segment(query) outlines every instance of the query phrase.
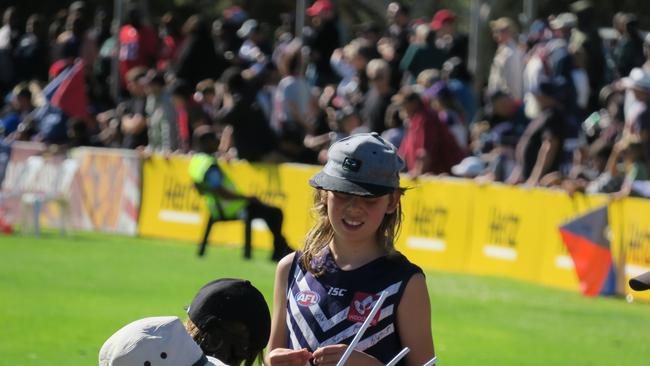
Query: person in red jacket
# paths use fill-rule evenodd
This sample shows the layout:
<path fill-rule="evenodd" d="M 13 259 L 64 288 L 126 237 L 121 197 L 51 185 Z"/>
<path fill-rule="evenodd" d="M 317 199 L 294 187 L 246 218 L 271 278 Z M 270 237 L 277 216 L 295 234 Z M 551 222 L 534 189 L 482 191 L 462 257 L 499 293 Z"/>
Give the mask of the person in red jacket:
<path fill-rule="evenodd" d="M 433 111 L 423 103 L 420 95 L 410 87 L 406 87 L 397 95 L 401 105 L 401 111 L 406 127 L 405 135 L 400 145 L 399 154 L 405 161 L 407 170 L 413 178 L 424 174 L 450 174 L 452 166 L 459 163 L 467 154 L 460 148 L 446 125 L 441 122 Z"/>
<path fill-rule="evenodd" d="M 126 20 L 119 32 L 119 69 L 121 85 L 125 85 L 125 77 L 127 72 L 133 68 L 139 66 L 149 68 L 153 66 L 156 60 L 158 49 L 158 39 L 154 30 L 149 26 L 144 24 L 142 18 L 142 13 L 136 4 L 132 4 L 128 10 Z"/>

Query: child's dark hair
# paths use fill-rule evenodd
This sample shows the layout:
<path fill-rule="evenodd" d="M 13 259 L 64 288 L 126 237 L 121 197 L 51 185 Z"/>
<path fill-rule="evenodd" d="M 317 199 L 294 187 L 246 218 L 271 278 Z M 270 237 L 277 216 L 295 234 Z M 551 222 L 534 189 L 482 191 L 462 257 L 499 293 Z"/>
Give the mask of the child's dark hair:
<path fill-rule="evenodd" d="M 243 361 L 245 366 L 251 366 L 256 362 L 262 365 L 263 349 L 254 349 L 250 342 L 250 332 L 255 330 L 250 330 L 242 323 L 235 321 L 221 321 L 211 326 L 209 330 L 203 331 L 196 326 L 189 318 L 185 322 L 185 327 L 188 333 L 201 348 L 205 354 L 216 358 L 228 365 L 241 365 Z"/>

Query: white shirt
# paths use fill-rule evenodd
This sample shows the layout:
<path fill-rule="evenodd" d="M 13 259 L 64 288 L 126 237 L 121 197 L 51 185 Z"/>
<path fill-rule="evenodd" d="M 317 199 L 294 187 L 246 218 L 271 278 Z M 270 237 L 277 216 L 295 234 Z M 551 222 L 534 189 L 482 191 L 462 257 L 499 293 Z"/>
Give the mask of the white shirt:
<path fill-rule="evenodd" d="M 507 43 L 499 46 L 495 54 L 488 79 L 488 92 L 502 91 L 507 92 L 515 98 L 521 100 L 523 97 L 523 85 L 524 55 L 515 42 L 511 40 Z"/>

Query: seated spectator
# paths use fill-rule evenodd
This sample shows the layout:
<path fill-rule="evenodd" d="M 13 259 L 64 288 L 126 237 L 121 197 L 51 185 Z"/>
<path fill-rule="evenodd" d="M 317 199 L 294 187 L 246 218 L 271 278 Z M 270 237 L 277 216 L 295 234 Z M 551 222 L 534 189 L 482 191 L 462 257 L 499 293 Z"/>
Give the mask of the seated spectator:
<path fill-rule="evenodd" d="M 214 80 L 210 79 L 206 79 L 201 81 L 196 85 L 196 89 L 193 98 L 202 108 L 206 116 L 209 117 L 210 121 L 214 121 L 219 104 L 221 102 L 216 92 L 216 86 Z"/>
<path fill-rule="evenodd" d="M 0 117 L 0 137 L 4 136 L 8 136 L 16 130 L 21 122 L 34 108 L 32 101 L 32 94 L 27 84 L 18 84 L 13 90 L 9 97 L 10 103 L 2 110 Z"/>
<path fill-rule="evenodd" d="M 185 326 L 190 335 L 208 356 L 214 357 L 228 365 L 239 365 L 252 366 L 257 360 L 258 364 L 262 364 L 263 351 L 268 341 L 270 334 L 270 314 L 268 306 L 261 292 L 252 285 L 249 281 L 237 279 L 218 279 L 203 286 L 196 295 L 187 311 L 189 319 L 185 321 Z"/>
<path fill-rule="evenodd" d="M 633 193 L 632 188 L 635 181 L 643 181 L 650 180 L 650 176 L 643 148 L 643 144 L 638 136 L 631 136 L 620 141 L 616 144 L 608 161 L 606 169 L 612 177 L 618 176 L 622 177 L 622 184 L 619 191 L 612 193 L 611 198 L 618 199 L 630 196 Z"/>
<path fill-rule="evenodd" d="M 454 165 L 451 170 L 453 175 L 459 177 L 472 179 L 477 177 L 484 172 L 486 167 L 484 162 L 481 158 L 474 156 L 469 156 L 464 159 L 458 164 Z"/>
<path fill-rule="evenodd" d="M 218 150 L 219 142 L 213 129 L 209 126 L 204 125 L 197 128 L 194 132 L 194 143 L 198 152 L 192 156 L 189 167 L 189 174 L 197 190 L 205 198 L 210 214 L 209 221 L 203 236 L 199 251 L 199 257 L 204 255 L 210 231 L 213 223 L 219 220 L 225 220 L 246 217 L 250 220 L 257 218 L 262 218 L 273 235 L 273 245 L 274 249 L 271 260 L 278 261 L 291 251 L 282 233 L 283 213 L 279 208 L 265 204 L 253 196 L 246 196 L 240 193 L 232 180 L 220 169 L 215 156 Z M 250 254 L 245 252 L 248 257 Z"/>
<path fill-rule="evenodd" d="M 442 79 L 446 80 L 447 86 L 462 108 L 465 121 L 467 125 L 471 124 L 475 119 L 478 106 L 477 100 L 471 83 L 471 76 L 462 61 L 459 57 L 452 57 L 443 64 L 441 75 Z"/>
<path fill-rule="evenodd" d="M 561 80 L 555 81 L 543 78 L 533 93 L 541 109 L 541 114 L 529 124 L 517 146 L 516 151 L 517 166 L 507 181 L 511 184 L 524 183 L 530 186 L 535 186 L 539 184 L 544 176 L 550 173 L 559 172 L 563 159 L 562 148 L 567 135 L 567 129 L 568 123 L 560 106 L 559 98 L 561 98 L 559 90 L 562 90 Z"/>
<path fill-rule="evenodd" d="M 400 93 L 398 98 L 404 118 L 406 129 L 405 135 L 398 151 L 404 160 L 409 173 L 413 178 L 425 174 L 450 174 L 452 166 L 458 163 L 464 158 L 465 154 L 445 124 L 441 123 L 436 114 L 424 103 L 419 94 L 410 87 L 405 87 Z"/>
<path fill-rule="evenodd" d="M 430 106 L 437 115 L 439 120 L 447 127 L 454 136 L 459 147 L 466 151 L 468 147 L 468 130 L 464 122 L 464 118 L 462 109 L 448 87 L 445 81 L 439 81 L 426 91 L 424 94 L 430 102 Z"/>
<path fill-rule="evenodd" d="M 357 111 L 351 106 L 346 106 L 338 110 L 331 108 L 328 109 L 328 118 L 330 121 L 331 132 L 315 136 L 307 136 L 305 139 L 305 145 L 310 148 L 318 151 L 318 162 L 324 165 L 327 161 L 327 151 L 332 144 L 341 139 L 356 133 L 368 132 L 367 127 L 363 126 L 361 117 Z"/>
<path fill-rule="evenodd" d="M 437 82 L 441 79 L 440 71 L 437 69 L 426 69 L 421 71 L 418 75 L 416 80 L 416 84 L 425 90 L 433 86 Z"/>
<path fill-rule="evenodd" d="M 400 96 L 393 96 L 391 103 L 386 110 L 385 121 L 386 130 L 380 136 L 393 144 L 398 149 L 399 149 L 405 133 L 403 118 L 400 114 L 401 107 L 399 102 Z"/>
<path fill-rule="evenodd" d="M 120 329 L 107 339 L 99 351 L 99 366 L 133 366 L 165 364 L 179 366 L 226 366 L 223 362 L 205 355 L 201 349 L 187 333 L 178 317 L 172 316 L 156 317 L 144 318 L 130 323 Z"/>

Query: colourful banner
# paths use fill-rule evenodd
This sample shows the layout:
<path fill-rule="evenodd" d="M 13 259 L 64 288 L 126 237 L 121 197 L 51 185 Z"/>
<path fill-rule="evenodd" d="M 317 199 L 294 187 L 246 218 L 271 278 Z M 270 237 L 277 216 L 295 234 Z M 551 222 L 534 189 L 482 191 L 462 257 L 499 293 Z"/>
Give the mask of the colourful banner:
<path fill-rule="evenodd" d="M 10 160 L 11 150 L 11 146 L 3 141 L 1 139 L 0 142 L 0 187 L 2 187 L 2 185 L 4 178 L 6 170 Z"/>
<path fill-rule="evenodd" d="M 137 231 L 140 201 L 141 182 L 140 169 L 140 159 L 137 153 L 132 150 L 89 148 L 74 149 L 71 156 L 79 162 L 78 178 L 72 188 L 71 206 L 73 227 L 77 229 L 120 233 L 128 235 L 136 235 Z"/>
<path fill-rule="evenodd" d="M 402 231 L 397 244 L 398 249 L 421 267 L 453 271 L 465 271 L 466 261 L 471 232 L 467 226 L 475 190 L 474 186 L 470 181 L 462 180 L 428 180 L 410 181 L 404 180 L 402 186 L 414 188 L 408 189 L 402 200 L 404 215 Z"/>

